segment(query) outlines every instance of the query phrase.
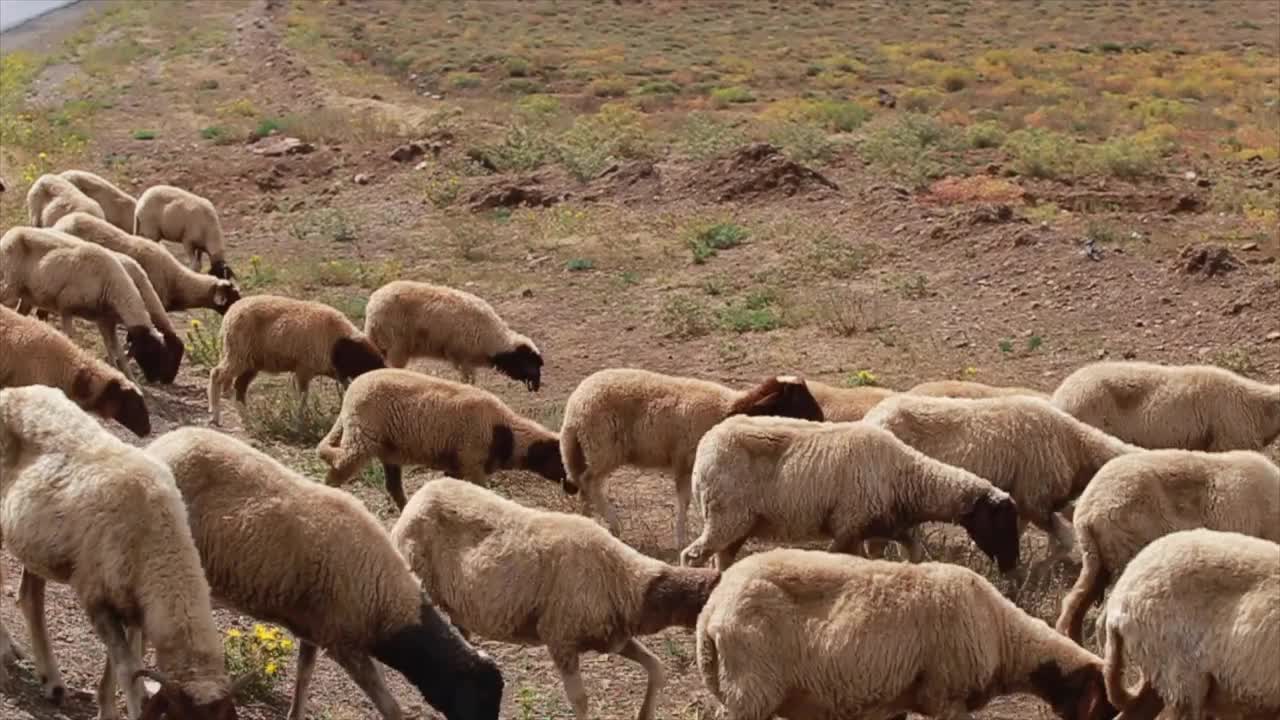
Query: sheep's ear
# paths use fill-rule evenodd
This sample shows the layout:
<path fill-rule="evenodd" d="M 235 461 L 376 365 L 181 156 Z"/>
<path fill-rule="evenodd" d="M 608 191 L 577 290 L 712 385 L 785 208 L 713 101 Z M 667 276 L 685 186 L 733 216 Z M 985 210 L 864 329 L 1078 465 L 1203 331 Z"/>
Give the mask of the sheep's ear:
<path fill-rule="evenodd" d="M 83 369 L 77 372 L 73 380 L 70 390 L 68 394 L 71 399 L 79 404 L 86 403 L 91 399 L 92 387 L 91 373 L 87 370 Z"/>

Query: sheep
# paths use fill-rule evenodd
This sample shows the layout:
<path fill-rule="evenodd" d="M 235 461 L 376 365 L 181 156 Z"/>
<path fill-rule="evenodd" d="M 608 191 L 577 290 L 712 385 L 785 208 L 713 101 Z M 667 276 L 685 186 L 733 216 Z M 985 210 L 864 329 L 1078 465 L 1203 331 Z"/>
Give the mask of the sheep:
<path fill-rule="evenodd" d="M 353 381 L 344 395 L 340 412 L 328 435 L 317 445 L 317 454 L 330 467 L 325 483 L 335 487 L 346 484 L 373 456 L 383 463 L 386 490 L 400 511 L 407 505 L 402 482 L 402 464 L 421 464 L 483 486 L 488 475 L 500 469 L 521 468 L 561 484 L 567 495 L 577 493 L 577 488 L 568 482 L 561 458 L 558 435 L 534 421 L 518 415 L 492 393 L 476 387 L 405 370 L 391 368 L 369 372 Z"/>
<path fill-rule="evenodd" d="M 55 229 L 130 257 L 144 269 L 165 310 L 173 312 L 201 308 L 211 309 L 223 315 L 241 297 L 239 289 L 233 281 L 194 272 L 183 265 L 163 246 L 120 229 L 103 220 L 84 213 L 72 213 L 62 218 L 54 225 Z"/>
<path fill-rule="evenodd" d="M 1127 720 L 1153 720 L 1167 706 L 1170 718 L 1201 720 L 1211 717 L 1271 720 L 1280 716 L 1280 549 L 1280 544 L 1243 534 L 1201 528 L 1175 532 L 1153 541 L 1136 555 L 1119 578 L 1105 608 L 1105 671 L 1107 695 Z M 1141 670 L 1142 680 L 1136 695 L 1124 687 L 1124 672 L 1129 666 Z"/>
<path fill-rule="evenodd" d="M 681 549 L 687 545 L 686 525 L 691 493 L 691 474 L 698 442 L 704 433 L 722 420 L 736 414 L 783 416 L 822 421 L 824 412 L 803 379 L 793 376 L 776 376 L 749 390 L 738 391 L 711 381 L 668 375 L 635 368 L 610 368 L 589 375 L 570 394 L 564 411 L 561 433 L 561 452 L 569 483 L 581 490 L 581 511 L 589 516 L 593 508 L 605 519 L 612 534 L 620 535 L 620 522 L 605 490 L 609 473 L 624 465 L 671 471 L 675 479 L 677 502 L 675 521 L 676 546 Z"/>
<path fill-rule="evenodd" d="M 304 424 L 310 383 L 315 376 L 332 377 L 342 386 L 366 372 L 385 366 L 381 354 L 341 311 L 320 303 L 270 295 L 257 295 L 240 300 L 227 311 L 221 327 L 221 355 L 219 363 L 210 374 L 207 390 L 212 425 L 221 425 L 221 396 L 233 388 L 243 421 L 248 419 L 246 390 L 259 372 L 292 373 L 299 398 L 298 425 Z"/>
<path fill-rule="evenodd" d="M 904 564 L 801 549 L 775 549 L 750 556 L 725 572 L 698 619 L 695 632 L 697 660 L 706 688 L 725 707 L 727 720 L 763 720 L 770 717 L 839 720 L 905 718 L 908 711 L 938 718 L 966 718 L 1001 694 L 1028 693 L 1045 700 L 1062 720 L 1108 720 L 1116 715 L 1104 697 L 1103 660 L 1060 635 L 1004 598 L 984 577 L 965 567 L 944 563 Z"/>
<path fill-rule="evenodd" d="M 995 386 L 973 381 L 949 380 L 923 382 L 905 391 L 912 394 L 939 397 L 978 399 L 1009 396 L 1029 396 L 1049 400 L 1051 395 L 1038 390 L 1017 386 Z"/>
<path fill-rule="evenodd" d="M 138 199 L 132 233 L 156 241 L 166 240 L 184 245 L 192 271 L 200 271 L 202 264 L 201 255 L 208 255 L 211 263 L 209 274 L 222 279 L 231 280 L 235 277 L 225 258 L 225 238 L 217 211 L 209 200 L 183 189 L 167 185 L 149 187 Z"/>
<path fill-rule="evenodd" d="M 619 655 L 643 666 L 649 680 L 637 720 L 652 720 L 665 675 L 660 661 L 635 638 L 675 626 L 693 629 L 698 615 L 720 577 L 717 571 L 674 567 L 634 550 L 590 519 L 570 514 L 528 508 L 473 484 L 449 477 L 428 481 L 415 494 L 390 532 L 392 541 L 422 580 L 425 590 L 463 631 L 514 644 L 545 645 L 560 675 L 577 719 L 588 718 L 588 698 L 578 670 L 580 653 L 588 650 Z"/>
<path fill-rule="evenodd" d="M 487 654 L 469 645 L 438 612 L 379 521 L 353 496 L 308 480 L 250 445 L 213 430 L 189 427 L 171 431 L 152 442 L 145 451 L 170 468 L 186 506 L 193 535 L 216 601 L 264 621 L 280 623 L 299 640 L 295 688 L 288 719 L 305 719 L 308 691 L 318 649 L 322 648 L 351 676 L 385 720 L 402 720 L 402 712 L 372 658 L 400 672 L 446 720 L 498 720 L 504 682 L 500 669 Z"/>
<path fill-rule="evenodd" d="M 9 305 L 17 299 L 25 305 L 59 312 L 64 318 L 64 328 L 70 316 L 84 317 L 97 323 L 109 358 L 128 375 L 115 331 L 116 324 L 126 326 L 126 353 L 137 361 L 147 379 L 172 381 L 181 358 L 171 342 L 157 327 L 135 281 L 117 254 L 60 232 L 19 226 L 12 228 L 0 237 L 0 304 Z"/>
<path fill-rule="evenodd" d="M 84 212 L 99 218 L 104 218 L 105 214 L 101 206 L 64 177 L 52 174 L 43 174 L 32 183 L 27 195 L 27 203 L 31 226 L 38 228 L 48 228 L 63 216 L 72 212 Z"/>
<path fill-rule="evenodd" d="M 693 490 L 705 521 L 702 535 L 679 554 L 682 566 L 715 553 L 717 567 L 723 572 L 750 537 L 802 541 L 819 537 L 831 539 L 830 552 L 856 552 L 866 537 L 894 537 L 923 521 L 953 522 L 964 526 L 977 545 L 1007 573 L 1018 562 L 1018 511 L 1010 495 L 969 471 L 944 464 L 917 451 L 884 430 L 858 422 L 816 422 L 786 418 L 737 416 L 724 420 L 700 438 L 693 470 Z"/>
<path fill-rule="evenodd" d="M 34 663 L 45 697 L 60 703 L 66 693 L 55 656 L 51 653 L 44 615 L 44 592 L 47 581 L 69 585 L 108 652 L 98 696 L 99 718 L 118 718 L 114 691 L 117 682 L 126 689 L 128 718 L 169 716 L 197 719 L 232 720 L 237 716 L 232 699 L 234 691 L 225 670 L 222 641 L 213 619 L 210 595 L 182 501 L 169 470 L 141 451 L 115 438 L 58 389 L 37 385 L 0 390 L 0 537 L 24 568 L 18 594 L 31 639 Z M 143 635 L 154 644 L 159 672 L 142 669 L 139 648 Z M 0 622 L 0 681 L 6 654 L 13 655 L 12 641 Z M 140 675 L 159 681 L 161 690 L 145 703 Z"/>
<path fill-rule="evenodd" d="M 0 387 L 43 385 L 60 389 L 81 408 L 106 419 L 114 420 L 140 437 L 146 437 L 151 431 L 149 413 L 141 390 L 116 369 L 98 360 L 46 324 L 0 306 Z"/>
<path fill-rule="evenodd" d="M 391 368 L 404 368 L 413 357 L 427 357 L 445 360 L 454 366 L 465 384 L 474 384 L 476 368 L 487 366 L 535 391 L 540 389 L 543 358 L 537 346 L 527 337 L 512 330 L 488 302 L 470 293 L 445 286 L 400 280 L 385 284 L 370 295 L 366 309 L 364 332 L 384 354 Z"/>
<path fill-rule="evenodd" d="M 1168 366 L 1132 361 L 1128 362 L 1100 362 L 1084 366 L 1067 376 L 1053 393 L 1052 403 L 1062 410 L 1129 443 L 1152 449 L 1171 448 L 1216 451 L 1239 449 L 1261 450 L 1280 437 L 1280 384 L 1261 383 L 1218 367 L 1201 365 Z"/>
<path fill-rule="evenodd" d="M 1075 585 L 1064 599 L 1056 628 L 1079 643 L 1087 605 L 1100 602 L 1109 579 L 1119 577 L 1133 557 L 1151 541 L 1173 532 L 1200 527 L 1246 534 L 1280 543 L 1280 469 L 1259 453 L 1241 450 L 1213 453 L 1179 450 L 1155 450 L 1118 457 L 1102 467 L 1077 501 L 1073 522 L 1076 541 L 1081 550 L 1083 566 Z"/>
<path fill-rule="evenodd" d="M 860 420 L 869 410 L 885 398 L 895 394 L 895 391 L 886 388 L 866 386 L 856 387 L 837 387 L 812 380 L 807 380 L 808 387 L 822 409 L 825 420 L 833 422 L 843 422 Z"/>
<path fill-rule="evenodd" d="M 1110 460 L 1122 454 L 1140 450 L 1071 417 L 1044 400 L 1026 395 L 978 399 L 941 398 L 903 393 L 880 402 L 862 421 L 888 430 L 912 447 L 942 462 L 969 470 L 1011 494 L 1017 506 L 1022 529 L 1028 521 L 1050 535 L 1050 554 L 1025 576 L 1028 584 L 1070 553 L 1075 543 L 1070 523 L 1062 514 L 1063 509 L 1082 492 L 1097 471 Z"/>
<path fill-rule="evenodd" d="M 75 169 L 62 172 L 60 176 L 65 179 L 98 204 L 103 211 L 105 220 L 115 227 L 127 232 L 132 232 L 135 221 L 136 199 L 101 176 L 89 172 Z"/>

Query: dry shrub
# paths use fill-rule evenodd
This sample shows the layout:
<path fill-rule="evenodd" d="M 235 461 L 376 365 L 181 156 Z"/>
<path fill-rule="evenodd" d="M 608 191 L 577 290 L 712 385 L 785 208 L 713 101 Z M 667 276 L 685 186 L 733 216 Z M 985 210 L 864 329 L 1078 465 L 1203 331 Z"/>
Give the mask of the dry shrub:
<path fill-rule="evenodd" d="M 992 202 L 1005 203 L 1019 201 L 1023 195 L 1023 189 L 1016 184 L 1002 178 L 981 175 L 965 177 L 948 176 L 935 182 L 929 187 L 929 198 L 945 204 L 981 202 Z"/>

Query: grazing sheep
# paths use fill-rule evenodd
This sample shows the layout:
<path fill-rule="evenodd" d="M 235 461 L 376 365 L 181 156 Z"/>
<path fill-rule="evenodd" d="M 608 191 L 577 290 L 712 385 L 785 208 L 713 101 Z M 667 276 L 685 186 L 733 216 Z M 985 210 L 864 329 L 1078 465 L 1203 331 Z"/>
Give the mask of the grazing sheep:
<path fill-rule="evenodd" d="M 1105 610 L 1106 687 L 1109 698 L 1127 720 L 1153 720 L 1167 706 L 1173 719 L 1204 720 L 1211 717 L 1271 720 L 1280 716 L 1280 569 L 1280 544 L 1242 534 L 1203 529 L 1174 532 L 1150 543 L 1134 557 L 1117 582 Z M 1143 677 L 1136 696 L 1123 686 L 1126 667 L 1137 668 Z"/>
<path fill-rule="evenodd" d="M 161 301 L 144 269 L 133 259 L 122 253 L 114 253 L 117 259 L 124 268 L 142 300 L 152 323 L 162 337 L 170 358 L 170 366 L 158 379 L 161 383 L 170 384 L 176 379 L 185 350 L 185 344 L 179 336 Z M 70 335 L 71 327 L 70 316 L 62 315 L 63 331 Z M 114 325 L 111 332 L 115 334 Z"/>
<path fill-rule="evenodd" d="M 288 720 L 303 720 L 318 648 L 324 648 L 368 696 L 384 720 L 400 720 L 404 717 L 373 658 L 401 673 L 446 720 L 497 720 L 503 691 L 502 673 L 488 655 L 470 646 L 438 612 L 377 519 L 355 497 L 308 480 L 238 439 L 208 429 L 181 428 L 156 439 L 146 452 L 170 467 L 187 507 L 191 528 L 215 599 L 255 618 L 283 625 L 299 639 L 295 689 Z"/>
<path fill-rule="evenodd" d="M 856 387 L 837 387 L 812 380 L 805 381 L 812 394 L 822 408 L 824 419 L 831 422 L 845 422 L 861 420 L 868 411 L 882 400 L 896 393 L 886 388 L 866 386 Z"/>
<path fill-rule="evenodd" d="M 206 307 L 223 315 L 241 296 L 239 290 L 233 281 L 195 272 L 182 265 L 164 246 L 122 230 L 103 220 L 84 213 L 72 213 L 62 218 L 54 225 L 55 229 L 132 258 L 144 269 L 164 308 L 172 312 Z"/>
<path fill-rule="evenodd" d="M 114 692 L 117 682 L 125 688 L 129 719 L 134 720 L 144 713 L 144 692 L 138 676 L 147 675 L 160 682 L 161 690 L 146 703 L 145 718 L 160 718 L 163 711 L 176 718 L 234 720 L 233 690 L 225 669 L 222 640 L 213 620 L 210 593 L 180 496 L 168 469 L 136 448 L 119 441 L 57 389 L 39 385 L 0 390 L 0 539 L 24 567 L 18 595 L 31 638 L 34 663 L 45 697 L 59 702 L 66 695 L 56 660 L 51 652 L 44 616 L 44 589 L 47 581 L 70 585 L 108 654 L 98 697 L 99 718 L 118 718 Z M 141 668 L 140 632 L 154 645 L 161 674 Z M 0 680 L 4 680 L 4 655 L 13 653 L 9 635 L 0 623 Z"/>
<path fill-rule="evenodd" d="M 234 279 L 234 274 L 225 261 L 225 243 L 224 234 L 217 211 L 209 200 L 177 187 L 165 185 L 151 186 L 138 198 L 133 229 L 134 234 L 157 241 L 166 240 L 184 245 L 192 270 L 199 271 L 202 264 L 201 255 L 208 255 L 211 263 L 209 274 L 227 280 Z"/>
<path fill-rule="evenodd" d="M 366 308 L 365 333 L 385 355 L 391 368 L 404 368 L 412 357 L 427 357 L 445 360 L 458 369 L 463 383 L 474 384 L 476 368 L 488 366 L 535 391 L 540 389 L 543 359 L 536 345 L 527 337 L 513 331 L 488 302 L 470 293 L 444 286 L 401 280 L 388 283 L 371 294 Z"/>
<path fill-rule="evenodd" d="M 569 495 L 578 490 L 567 481 L 561 458 L 558 435 L 534 421 L 518 415 L 492 393 L 476 387 L 401 369 L 385 369 L 367 373 L 352 382 L 344 395 L 340 414 L 327 436 L 317 445 L 317 453 L 330 468 L 325 482 L 331 486 L 343 486 L 374 456 L 383 463 L 386 490 L 401 511 L 406 503 L 402 480 L 402 464 L 421 464 L 483 486 L 488 476 L 499 469 L 521 468 L 561 484 Z"/>
<path fill-rule="evenodd" d="M 686 526 L 691 493 L 691 475 L 699 438 L 720 421 L 735 414 L 782 416 L 821 421 L 824 413 L 803 379 L 792 376 L 776 376 L 749 390 L 738 391 L 710 381 L 667 375 L 631 367 L 600 370 L 583 380 L 569 396 L 564 412 L 561 433 L 561 451 L 569 482 L 581 490 L 582 512 L 589 516 L 593 508 L 605 519 L 612 534 L 620 536 L 620 523 L 606 493 L 608 475 L 622 465 L 668 470 L 675 478 L 677 501 L 675 524 L 676 547 L 687 545 Z"/>
<path fill-rule="evenodd" d="M 221 359 L 209 377 L 207 391 L 212 425 L 219 425 L 221 420 L 221 397 L 233 388 L 243 421 L 248 419 L 246 396 L 249 385 L 260 372 L 293 374 L 295 387 L 299 394 L 298 424 L 304 423 L 310 383 L 314 377 L 331 377 L 343 386 L 366 372 L 385 366 L 381 354 L 344 314 L 328 305 L 273 295 L 257 295 L 242 299 L 228 310 L 221 327 Z"/>
<path fill-rule="evenodd" d="M 102 207 L 65 178 L 52 174 L 43 174 L 31 186 L 27 195 L 27 204 L 32 228 L 49 228 L 60 218 L 73 212 L 84 212 L 99 218 L 105 217 Z"/>
<path fill-rule="evenodd" d="M 16 299 L 25 305 L 57 312 L 65 317 L 78 316 L 97 322 L 110 360 L 128 375 L 115 331 L 117 323 L 126 326 L 126 354 L 134 358 L 149 381 L 172 379 L 181 360 L 166 343 L 166 337 L 156 326 L 136 283 L 117 254 L 60 232 L 26 227 L 14 227 L 0 237 L 0 304 L 9 305 Z"/>
<path fill-rule="evenodd" d="M 1089 604 L 1100 602 L 1109 580 L 1119 577 L 1133 557 L 1147 544 L 1169 533 L 1201 527 L 1250 535 L 1280 543 L 1280 469 L 1264 456 L 1251 450 L 1217 453 L 1177 450 L 1155 450 L 1118 457 L 1103 466 L 1077 501 L 1073 525 L 1084 564 L 1074 587 L 1063 601 L 1057 629 L 1079 643 L 1082 636 L 1082 624 Z"/>
<path fill-rule="evenodd" d="M 1050 399 L 1050 395 L 1038 390 L 1016 386 L 995 386 L 973 381 L 949 380 L 923 382 L 905 391 L 911 394 L 938 397 L 978 399 L 1011 396 L 1030 396 L 1046 400 Z"/>
<path fill-rule="evenodd" d="M 752 555 L 725 572 L 699 617 L 696 632 L 698 662 L 705 685 L 727 711 L 726 720 L 806 719 L 845 720 L 905 718 L 908 711 L 936 718 L 964 719 L 999 695 L 1032 693 L 1049 704 L 1062 720 L 1107 720 L 1116 714 L 1104 699 L 1103 661 L 1015 606 L 982 576 L 962 566 L 943 563 L 903 564 L 810 550 L 778 549 Z"/>
<path fill-rule="evenodd" d="M 65 179 L 98 204 L 103 211 L 105 220 L 114 226 L 126 232 L 132 232 L 135 222 L 136 199 L 102 177 L 90 172 L 79 170 L 68 170 L 59 174 Z"/>
<path fill-rule="evenodd" d="M 390 533 L 393 542 L 422 580 L 425 590 L 463 631 L 502 641 L 547 647 L 577 718 L 587 720 L 589 701 L 578 670 L 579 654 L 588 650 L 619 655 L 643 666 L 649 681 L 637 720 L 652 720 L 665 673 L 659 660 L 636 639 L 674 625 L 693 629 L 698 615 L 719 578 L 717 571 L 673 567 L 630 548 L 590 519 L 570 514 L 531 509 L 465 481 L 445 478 L 429 481 L 415 494 Z"/>
<path fill-rule="evenodd" d="M 1066 377 L 1053 394 L 1052 403 L 1082 421 L 1099 428 L 1127 442 L 1151 449 L 1170 448 L 1215 451 L 1239 449 L 1260 450 L 1280 437 L 1280 384 L 1261 383 L 1218 367 L 1201 365 L 1165 366 L 1142 362 L 1100 362 L 1085 366 Z"/>
<path fill-rule="evenodd" d="M 866 537 L 895 537 L 922 522 L 948 522 L 963 525 L 980 549 L 1008 572 L 1016 566 L 1019 552 L 1018 513 L 1011 496 L 971 472 L 941 463 L 908 446 L 885 430 L 858 422 L 823 423 L 785 418 L 737 416 L 726 419 L 704 434 L 699 442 L 693 472 L 693 489 L 705 521 L 702 535 L 680 553 L 681 563 L 696 562 L 715 552 L 720 571 L 729 567 L 740 548 L 751 537 L 796 541 L 830 538 L 830 552 L 856 552 Z"/>
<path fill-rule="evenodd" d="M 0 387 L 16 387 L 30 385 L 42 385 L 58 388 L 80 407 L 105 419 L 114 420 L 142 438 L 151 432 L 149 413 L 142 392 L 119 371 L 95 358 L 47 324 L 0 306 Z"/>

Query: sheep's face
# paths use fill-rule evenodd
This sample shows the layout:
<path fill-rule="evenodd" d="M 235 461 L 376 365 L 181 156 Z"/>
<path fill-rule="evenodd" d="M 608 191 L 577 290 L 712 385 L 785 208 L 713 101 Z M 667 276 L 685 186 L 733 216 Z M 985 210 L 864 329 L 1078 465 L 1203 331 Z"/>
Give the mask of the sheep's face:
<path fill-rule="evenodd" d="M 182 359 L 185 352 L 185 344 L 176 334 L 170 331 L 165 331 L 162 333 L 164 340 L 164 344 L 169 357 L 169 365 L 161 379 L 162 383 L 169 384 L 174 382 L 179 371 Z"/>
<path fill-rule="evenodd" d="M 125 384 L 113 379 L 104 388 L 95 402 L 94 409 L 100 416 L 110 418 L 118 422 L 139 437 L 145 437 L 152 431 L 148 411 L 141 391 L 132 384 Z"/>
<path fill-rule="evenodd" d="M 369 341 L 361 339 L 341 338 L 334 343 L 331 356 L 331 363 L 339 382 L 345 384 L 365 373 L 386 367 L 383 356 Z"/>
<path fill-rule="evenodd" d="M 740 411 L 748 416 L 769 416 L 790 418 L 820 422 L 825 419 L 822 408 L 812 394 L 807 384 L 797 378 L 772 378 L 751 392 L 738 404 L 747 403 Z"/>
<path fill-rule="evenodd" d="M 491 360 L 493 367 L 503 374 L 516 381 L 523 382 L 529 391 L 539 391 L 541 382 L 541 371 L 543 364 L 543 359 L 531 346 L 522 343 L 513 350 L 494 355 Z"/>
<path fill-rule="evenodd" d="M 209 274 L 223 280 L 234 280 L 236 276 L 229 266 L 223 260 L 216 260 L 211 262 Z"/>
<path fill-rule="evenodd" d="M 1102 667 L 1095 665 L 1087 665 L 1065 674 L 1055 662 L 1044 662 L 1032 672 L 1029 679 L 1034 693 L 1050 704 L 1057 716 L 1063 720 L 1110 720 L 1117 716 L 1117 710 L 1107 700 Z"/>
<path fill-rule="evenodd" d="M 553 440 L 540 440 L 532 443 L 529 447 L 526 459 L 526 465 L 528 469 L 551 481 L 560 483 L 562 488 L 567 495 L 577 495 L 578 487 L 568 480 L 568 476 L 562 460 L 559 443 Z"/>
<path fill-rule="evenodd" d="M 137 362 L 147 380 L 151 382 L 158 382 L 169 376 L 172 371 L 175 376 L 177 372 L 170 369 L 173 367 L 172 356 L 164 341 L 149 328 L 138 326 L 128 329 L 126 334 L 125 353 Z"/>
<path fill-rule="evenodd" d="M 170 720 L 237 720 L 237 713 L 233 700 L 237 687 L 223 688 L 214 699 L 206 702 L 200 702 L 183 686 L 167 679 L 162 675 L 153 671 L 139 670 L 134 677 L 146 676 L 158 682 L 160 686 L 159 691 L 147 699 L 143 707 L 140 720 L 162 720 L 166 718 Z"/>
<path fill-rule="evenodd" d="M 983 495 L 975 503 L 971 510 L 960 518 L 960 523 L 966 530 L 977 546 L 997 563 L 1002 573 L 1010 572 L 1017 566 L 1019 559 L 1019 537 L 1017 507 L 1013 499 L 1006 494 Z"/>
<path fill-rule="evenodd" d="M 241 294 L 234 282 L 227 280 L 219 280 L 214 285 L 210 297 L 212 309 L 224 316 L 234 303 L 241 299 Z"/>
<path fill-rule="evenodd" d="M 499 720 L 504 683 L 501 672 L 496 663 L 485 654 L 479 653 L 475 668 L 457 688 L 450 702 L 440 709 L 448 720 Z"/>

